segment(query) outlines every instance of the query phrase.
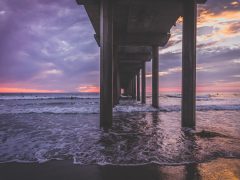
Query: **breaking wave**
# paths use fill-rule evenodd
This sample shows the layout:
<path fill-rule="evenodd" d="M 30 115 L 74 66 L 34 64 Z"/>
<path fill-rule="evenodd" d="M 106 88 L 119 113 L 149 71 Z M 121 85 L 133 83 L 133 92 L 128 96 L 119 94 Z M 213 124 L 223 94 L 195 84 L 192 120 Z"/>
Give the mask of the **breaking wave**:
<path fill-rule="evenodd" d="M 98 103 L 97 105 L 93 105 L 77 107 L 60 107 L 56 106 L 29 108 L 17 108 L 8 110 L 4 109 L 0 109 L 0 114 L 13 114 L 42 113 L 63 114 L 97 114 L 100 112 Z M 154 108 L 150 105 L 137 105 L 139 106 L 133 105 L 119 105 L 113 108 L 113 112 L 117 113 L 120 112 L 128 113 L 141 112 L 177 112 L 181 111 L 181 106 L 179 105 L 165 106 L 160 106 L 158 109 Z M 220 111 L 224 110 L 231 111 L 236 111 L 240 110 L 240 105 L 238 104 L 234 104 L 236 105 L 200 105 L 196 107 L 197 112 L 198 111 Z"/>
<path fill-rule="evenodd" d="M 51 160 L 64 160 L 69 159 L 78 164 L 114 164 L 121 165 L 157 163 L 158 164 L 182 164 L 192 162 L 199 162 L 220 157 L 240 157 L 239 117 L 240 113 L 240 101 L 238 96 L 233 96 L 225 97 L 221 95 L 206 95 L 197 97 L 197 108 L 198 114 L 197 129 L 202 132 L 195 134 L 189 135 L 182 131 L 181 127 L 180 116 L 181 104 L 179 95 L 161 95 L 159 100 L 160 104 L 160 108 L 156 109 L 151 106 L 151 98 L 147 98 L 147 103 L 146 105 L 130 100 L 123 100 L 113 109 L 114 115 L 113 127 L 108 133 L 99 128 L 99 94 L 56 94 L 29 95 L 6 95 L 3 97 L 0 93 L 0 162 L 37 162 L 42 163 Z"/>
<path fill-rule="evenodd" d="M 225 126 L 224 134 L 211 137 L 211 142 L 207 138 L 203 138 L 198 134 L 185 133 L 180 127 L 179 119 L 175 113 L 162 118 L 150 115 L 125 115 L 121 114 L 117 116 L 110 131 L 105 132 L 99 128 L 97 115 L 88 115 L 82 116 L 55 114 L 48 115 L 38 114 L 27 115 L 21 114 L 15 116 L 9 115 L 2 116 L 0 123 L 0 162 L 20 162 L 29 163 L 34 162 L 43 163 L 52 160 L 72 160 L 74 164 L 95 164 L 104 165 L 108 164 L 121 165 L 137 165 L 154 163 L 157 164 L 183 164 L 191 162 L 201 162 L 220 157 L 240 157 L 240 140 L 237 133 L 231 130 L 236 123 L 233 116 L 231 116 L 232 120 Z M 210 122 L 214 121 L 214 123 L 209 123 L 208 128 L 210 128 L 213 135 L 215 126 L 219 126 L 221 119 L 217 118 L 215 113 L 209 113 L 208 117 L 198 122 L 199 126 L 206 123 L 205 121 Z M 8 131 L 4 129 L 4 124 L 8 126 Z M 236 133 L 229 136 L 227 133 Z"/>
<path fill-rule="evenodd" d="M 46 96 L 42 95 L 44 96 L 39 95 L 41 96 L 35 95 L 23 95 L 21 96 L 22 95 L 13 96 L 15 95 L 11 96 L 0 96 L 0 100 L 69 100 L 80 99 L 78 100 L 85 99 L 99 99 L 99 95 L 95 95 L 89 94 L 91 95 L 74 95 L 70 96 L 72 95 L 58 96 Z"/>

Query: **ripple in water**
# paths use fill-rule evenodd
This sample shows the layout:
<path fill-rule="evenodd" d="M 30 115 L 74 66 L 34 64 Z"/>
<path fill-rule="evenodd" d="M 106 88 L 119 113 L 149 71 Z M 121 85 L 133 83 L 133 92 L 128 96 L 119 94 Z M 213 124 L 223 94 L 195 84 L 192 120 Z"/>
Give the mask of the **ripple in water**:
<path fill-rule="evenodd" d="M 219 157 L 236 157 L 240 158 L 240 125 L 239 121 L 236 117 L 240 116 L 240 111 L 210 111 L 206 112 L 197 112 L 197 133 L 187 130 L 181 129 L 180 118 L 180 112 L 141 112 L 123 113 L 118 112 L 114 114 L 113 128 L 109 131 L 105 132 L 99 129 L 99 114 L 0 114 L 0 162 L 12 161 L 31 162 L 45 162 L 52 159 L 72 159 L 74 163 L 83 164 L 115 164 L 130 165 L 154 163 L 161 164 L 182 164 L 192 162 L 198 162 L 207 161 Z M 206 132 L 214 132 L 210 135 L 205 137 Z M 205 130 L 205 132 L 200 131 Z"/>

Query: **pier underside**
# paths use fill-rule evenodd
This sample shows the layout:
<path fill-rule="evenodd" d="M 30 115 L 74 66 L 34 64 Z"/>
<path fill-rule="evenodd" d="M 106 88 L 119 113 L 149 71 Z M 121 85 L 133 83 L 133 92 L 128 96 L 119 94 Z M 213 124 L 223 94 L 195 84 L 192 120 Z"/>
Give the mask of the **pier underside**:
<path fill-rule="evenodd" d="M 196 80 L 196 13 L 197 3 L 205 3 L 205 0 L 167 0 L 169 1 L 160 0 L 77 0 L 78 4 L 83 5 L 85 8 L 96 34 L 94 36 L 101 49 L 100 82 L 100 118 L 102 127 L 111 127 L 112 121 L 112 107 L 118 103 L 121 93 L 122 88 L 124 95 L 128 95 L 135 99 L 144 103 L 146 102 L 146 90 L 145 67 L 147 62 L 152 60 L 152 106 L 158 108 L 159 76 L 159 57 L 158 48 L 165 46 L 171 37 L 170 30 L 176 23 L 179 17 L 183 17 L 183 58 L 182 97 L 182 127 L 195 127 L 195 102 Z"/>

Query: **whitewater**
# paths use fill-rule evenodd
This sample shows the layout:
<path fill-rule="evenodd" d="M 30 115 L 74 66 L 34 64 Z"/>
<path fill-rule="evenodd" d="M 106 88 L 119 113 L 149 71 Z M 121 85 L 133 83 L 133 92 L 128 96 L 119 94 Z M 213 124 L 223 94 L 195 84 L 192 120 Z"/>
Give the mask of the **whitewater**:
<path fill-rule="evenodd" d="M 46 94 L 0 94 L 0 162 L 37 162 L 42 163 L 53 159 L 58 160 L 63 160 L 70 159 L 73 163 L 80 164 L 101 164 L 132 165 L 153 163 L 160 164 L 184 164 L 194 162 L 203 162 L 222 157 L 240 158 L 240 94 L 236 93 L 224 93 L 198 94 L 196 99 L 197 109 L 196 118 L 197 124 L 195 131 L 181 128 L 181 94 L 161 94 L 159 97 L 160 107 L 157 109 L 151 107 L 151 94 L 147 94 L 147 104 L 143 105 L 139 102 L 134 101 L 130 99 L 121 100 L 119 105 L 114 108 L 113 128 L 107 132 L 99 128 L 99 94 L 95 93 L 67 93 Z M 211 136 L 204 137 L 200 132 L 207 132 Z"/>

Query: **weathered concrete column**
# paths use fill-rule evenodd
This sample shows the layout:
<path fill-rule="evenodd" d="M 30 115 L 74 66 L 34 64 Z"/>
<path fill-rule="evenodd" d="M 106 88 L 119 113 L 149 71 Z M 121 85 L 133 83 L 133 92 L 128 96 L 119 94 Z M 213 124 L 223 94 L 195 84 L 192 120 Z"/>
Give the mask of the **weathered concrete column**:
<path fill-rule="evenodd" d="M 113 33 L 112 24 L 112 5 L 111 0 L 101 0 L 100 11 L 100 42 L 101 52 L 100 50 L 101 55 L 100 60 L 100 126 L 104 128 L 107 128 L 111 127 L 112 123 L 112 91 L 113 93 L 112 83 L 113 79 L 112 74 L 112 70 L 113 48 L 113 44 L 112 37 Z"/>
<path fill-rule="evenodd" d="M 116 53 L 115 48 L 116 48 L 118 47 L 114 46 L 114 57 L 113 62 L 114 60 L 113 71 L 114 69 L 113 74 L 113 106 L 117 105 L 118 104 L 119 94 L 118 96 L 119 90 L 118 90 L 119 88 L 119 79 L 118 75 L 119 77 L 119 71 L 118 73 L 119 69 L 118 62 L 117 51 Z"/>
<path fill-rule="evenodd" d="M 158 98 L 159 94 L 159 51 L 158 53 L 159 49 L 158 46 L 153 46 L 152 49 L 152 57 L 153 55 L 152 62 L 152 106 L 156 108 L 160 107 L 159 106 L 159 96 Z"/>
<path fill-rule="evenodd" d="M 136 93 L 137 88 L 136 87 L 137 83 L 136 79 L 136 75 L 134 75 L 134 97 L 135 101 L 137 97 L 137 91 Z"/>
<path fill-rule="evenodd" d="M 141 79 L 142 77 L 142 93 L 141 91 L 142 95 L 142 99 L 141 100 L 143 101 L 141 101 L 144 105 L 146 102 L 146 74 L 145 76 L 146 72 L 145 73 L 146 69 L 145 71 L 146 66 L 145 68 L 145 63 L 144 61 L 142 68 L 142 72 L 141 77 L 142 75 Z"/>
<path fill-rule="evenodd" d="M 132 99 L 134 99 L 134 84 L 133 86 L 134 82 L 134 79 L 132 77 L 131 84 L 131 91 Z"/>
<path fill-rule="evenodd" d="M 136 99 L 136 76 L 134 75 L 132 83 L 132 96 L 135 101 Z"/>
<path fill-rule="evenodd" d="M 114 13 L 116 11 L 115 8 L 116 8 L 113 1 L 112 7 L 113 6 L 112 16 L 113 18 L 113 35 L 112 34 L 113 38 L 113 106 L 117 105 L 118 103 L 118 98 L 119 100 L 118 93 L 118 85 L 119 68 L 118 51 L 118 29 L 116 21 L 116 17 Z"/>
<path fill-rule="evenodd" d="M 118 72 L 117 74 L 118 69 L 117 54 L 115 51 L 116 46 L 112 47 L 114 48 L 113 63 L 113 105 L 114 107 L 117 103 L 118 95 L 118 84 L 117 80 L 118 82 L 117 78 Z"/>
<path fill-rule="evenodd" d="M 196 9 L 197 7 L 196 0 L 186 0 L 183 7 L 184 11 L 183 16 L 183 36 L 182 59 L 182 126 L 185 127 L 195 127 L 195 110 L 196 86 Z"/>
<path fill-rule="evenodd" d="M 128 90 L 128 96 L 132 96 L 132 80 L 129 80 L 128 85 L 127 92 Z"/>
<path fill-rule="evenodd" d="M 119 102 L 121 95 L 121 90 L 120 77 L 119 68 L 118 66 L 117 77 L 117 104 L 119 104 Z"/>
<path fill-rule="evenodd" d="M 127 95 L 127 89 L 125 88 L 123 88 L 123 95 Z"/>
<path fill-rule="evenodd" d="M 140 101 L 140 72 L 138 72 L 137 75 L 137 101 Z"/>

